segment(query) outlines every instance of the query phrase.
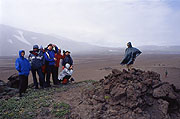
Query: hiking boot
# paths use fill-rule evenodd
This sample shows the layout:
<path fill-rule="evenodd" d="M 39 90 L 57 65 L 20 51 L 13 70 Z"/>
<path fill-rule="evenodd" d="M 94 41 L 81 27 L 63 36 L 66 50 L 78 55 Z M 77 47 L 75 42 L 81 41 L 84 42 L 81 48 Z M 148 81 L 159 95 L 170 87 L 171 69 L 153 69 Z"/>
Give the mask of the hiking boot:
<path fill-rule="evenodd" d="M 46 85 L 45 88 L 51 87 L 51 85 Z"/>
<path fill-rule="evenodd" d="M 38 85 L 37 87 L 36 85 L 35 89 L 39 89 Z"/>
<path fill-rule="evenodd" d="M 42 89 L 43 89 L 46 87 L 44 86 L 39 87 Z"/>
<path fill-rule="evenodd" d="M 71 78 L 70 80 L 71 82 L 75 81 L 74 78 Z"/>

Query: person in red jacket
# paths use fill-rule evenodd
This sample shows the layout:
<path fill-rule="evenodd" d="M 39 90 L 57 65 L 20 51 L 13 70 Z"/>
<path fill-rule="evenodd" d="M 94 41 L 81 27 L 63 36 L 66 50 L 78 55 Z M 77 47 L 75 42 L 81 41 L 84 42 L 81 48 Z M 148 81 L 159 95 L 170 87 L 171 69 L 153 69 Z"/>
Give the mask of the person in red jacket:
<path fill-rule="evenodd" d="M 56 77 L 57 81 L 59 81 L 58 78 L 58 74 L 59 68 L 60 64 L 59 66 L 60 62 L 60 59 L 64 59 L 65 57 L 64 52 L 62 56 L 61 54 L 61 49 L 58 49 L 58 53 L 55 53 L 55 58 L 57 59 L 55 63 L 55 69 Z"/>

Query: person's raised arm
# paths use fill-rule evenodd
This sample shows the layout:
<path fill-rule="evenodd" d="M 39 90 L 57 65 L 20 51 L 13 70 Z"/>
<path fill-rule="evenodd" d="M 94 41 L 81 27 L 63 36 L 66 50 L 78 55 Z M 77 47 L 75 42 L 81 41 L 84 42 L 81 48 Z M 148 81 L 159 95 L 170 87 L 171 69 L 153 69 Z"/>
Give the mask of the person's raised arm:
<path fill-rule="evenodd" d="M 52 46 L 55 47 L 55 52 L 58 53 L 58 47 L 55 45 Z"/>

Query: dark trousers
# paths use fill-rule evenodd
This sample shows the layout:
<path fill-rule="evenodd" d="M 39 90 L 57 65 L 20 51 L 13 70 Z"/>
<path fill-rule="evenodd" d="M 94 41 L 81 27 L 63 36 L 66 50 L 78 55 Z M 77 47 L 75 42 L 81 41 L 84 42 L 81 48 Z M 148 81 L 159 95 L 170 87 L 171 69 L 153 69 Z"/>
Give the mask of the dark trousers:
<path fill-rule="evenodd" d="M 58 84 L 60 84 L 60 80 L 59 82 L 58 77 L 59 67 L 55 67 L 55 79 L 56 79 Z"/>
<path fill-rule="evenodd" d="M 28 76 L 23 75 L 19 75 L 19 81 L 20 79 L 19 87 L 19 91 L 20 95 L 21 93 L 25 93 L 25 92 L 28 87 Z"/>
<path fill-rule="evenodd" d="M 47 65 L 46 70 L 46 85 L 49 86 L 50 86 L 50 77 L 52 73 L 53 83 L 55 85 L 59 84 L 57 82 L 56 75 L 55 66 L 53 65 Z"/>
<path fill-rule="evenodd" d="M 68 79 L 68 80 L 72 77 L 68 75 L 67 75 L 62 79 Z"/>
<path fill-rule="evenodd" d="M 39 77 L 39 83 L 41 87 L 44 87 L 45 85 L 45 80 L 43 75 L 42 70 L 41 68 L 35 69 L 32 68 L 31 70 L 33 78 L 34 86 L 37 87 L 38 87 L 38 83 L 36 75 L 36 71 Z"/>

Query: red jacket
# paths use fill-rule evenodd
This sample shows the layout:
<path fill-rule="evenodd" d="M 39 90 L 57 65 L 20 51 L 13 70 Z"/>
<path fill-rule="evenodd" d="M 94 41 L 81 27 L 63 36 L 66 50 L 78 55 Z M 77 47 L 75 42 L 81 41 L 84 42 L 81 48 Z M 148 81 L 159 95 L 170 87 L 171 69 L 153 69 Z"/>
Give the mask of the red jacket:
<path fill-rule="evenodd" d="M 57 60 L 55 64 L 55 67 L 59 67 L 60 59 L 64 59 L 65 57 L 64 53 L 62 56 L 60 53 L 56 53 L 55 56 L 55 57 Z"/>

